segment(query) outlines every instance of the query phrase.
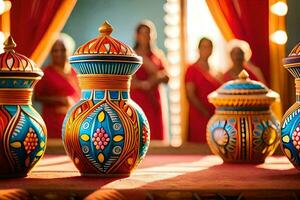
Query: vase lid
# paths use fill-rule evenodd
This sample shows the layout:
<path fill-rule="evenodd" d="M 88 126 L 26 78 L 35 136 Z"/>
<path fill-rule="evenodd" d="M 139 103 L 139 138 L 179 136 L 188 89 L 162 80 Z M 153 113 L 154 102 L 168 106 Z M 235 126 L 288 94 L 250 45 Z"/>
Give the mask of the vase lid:
<path fill-rule="evenodd" d="M 103 74 L 126 75 L 131 75 L 135 73 L 141 65 L 143 61 L 142 57 L 137 55 L 131 47 L 116 39 L 111 36 L 113 29 L 111 25 L 106 21 L 99 28 L 100 35 L 84 44 L 77 49 L 73 56 L 70 56 L 69 61 L 77 73 L 78 74 Z"/>
<path fill-rule="evenodd" d="M 279 98 L 279 95 L 275 92 L 271 90 L 261 82 L 255 81 L 250 79 L 248 74 L 246 70 L 242 70 L 239 75 L 237 79 L 229 81 L 225 83 L 215 91 L 209 94 L 208 96 L 208 100 L 216 106 L 267 106 Z"/>
<path fill-rule="evenodd" d="M 289 55 L 285 58 L 283 58 L 283 66 L 296 78 L 300 78 L 299 70 L 300 66 L 300 43 L 298 43 L 291 51 Z"/>
<path fill-rule="evenodd" d="M 110 55 L 135 56 L 137 56 L 136 55 L 133 49 L 129 46 L 111 36 L 112 31 L 113 33 L 113 28 L 106 20 L 99 28 L 100 35 L 97 37 L 89 41 L 81 46 L 76 50 L 75 55 L 91 54 Z"/>
<path fill-rule="evenodd" d="M 295 67 L 300 66 L 300 43 L 298 43 L 291 51 L 287 57 L 283 59 L 283 65 L 287 68 L 291 67 Z"/>
<path fill-rule="evenodd" d="M 28 73 L 33 73 L 41 76 L 43 74 L 42 70 L 39 69 L 32 60 L 23 55 L 16 52 L 15 52 L 14 48 L 16 47 L 16 44 L 13 39 L 12 36 L 9 36 L 4 43 L 4 53 L 0 54 L 0 63 L 1 61 L 0 68 L 0 74 L 14 73 L 23 73 L 21 74 Z"/>

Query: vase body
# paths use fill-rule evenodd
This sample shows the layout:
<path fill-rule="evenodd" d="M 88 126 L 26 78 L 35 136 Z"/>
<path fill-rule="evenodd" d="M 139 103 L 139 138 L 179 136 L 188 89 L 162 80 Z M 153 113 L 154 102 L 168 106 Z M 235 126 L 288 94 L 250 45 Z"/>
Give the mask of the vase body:
<path fill-rule="evenodd" d="M 300 72 L 300 52 L 299 54 L 300 48 L 300 42 L 292 50 L 287 58 L 283 59 L 283 64 L 286 69 L 293 75 L 295 79 L 296 91 L 296 101 L 286 112 L 283 117 L 281 125 L 281 147 L 283 152 L 295 167 L 300 170 Z"/>
<path fill-rule="evenodd" d="M 71 66 L 77 71 L 81 90 L 81 100 L 69 110 L 65 119 L 63 127 L 63 140 L 65 148 L 75 165 L 82 175 L 117 176 L 128 176 L 144 157 L 148 149 L 150 138 L 149 124 L 141 108 L 130 99 L 129 90 L 131 77 L 140 66 L 142 62 L 141 58 L 135 55 L 107 55 L 107 53 L 87 53 L 80 53 L 85 46 L 84 45 L 77 50 L 77 55 L 72 56 L 70 59 Z M 99 38 L 104 38 L 116 41 L 108 35 L 104 34 Z M 102 45 L 100 40 L 98 46 Z M 122 48 L 130 48 L 126 46 Z"/>
<path fill-rule="evenodd" d="M 207 127 L 207 141 L 210 148 L 213 153 L 220 156 L 225 162 L 254 163 L 263 163 L 266 157 L 272 155 L 279 143 L 279 133 L 280 129 L 278 121 L 270 109 L 271 102 L 274 101 L 277 96 L 275 92 L 270 91 L 263 85 L 261 83 L 252 81 L 248 79 L 248 74 L 245 78 L 240 74 L 240 80 L 236 80 L 225 83 L 224 85 L 215 92 L 211 93 L 208 98 L 216 107 L 215 113 L 209 121 Z"/>
<path fill-rule="evenodd" d="M 43 74 L 39 69 L 35 68 L 34 63 L 26 57 L 16 53 L 11 49 L 6 49 L 6 52 L 0 55 L 2 62 L 0 73 L 0 155 L 0 177 L 22 177 L 27 175 L 28 173 L 44 154 L 46 146 L 46 137 L 47 131 L 44 121 L 31 105 L 31 101 L 33 89 L 34 86 Z M 14 44 L 12 38 L 10 37 L 7 45 L 11 45 Z M 2 60 L 7 58 L 7 61 Z"/>
<path fill-rule="evenodd" d="M 263 111 L 259 111 L 251 110 L 253 111 L 224 110 L 218 110 L 208 123 L 207 138 L 208 143 L 213 153 L 218 155 L 226 162 L 234 162 L 257 163 L 263 163 L 266 157 L 272 154 L 275 150 L 279 143 L 279 123 L 269 109 Z"/>

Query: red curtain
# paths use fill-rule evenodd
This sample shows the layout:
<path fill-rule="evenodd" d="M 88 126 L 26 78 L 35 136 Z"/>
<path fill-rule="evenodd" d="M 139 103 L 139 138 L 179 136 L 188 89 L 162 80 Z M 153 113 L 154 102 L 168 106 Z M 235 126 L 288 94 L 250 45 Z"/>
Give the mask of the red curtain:
<path fill-rule="evenodd" d="M 41 39 L 46 31 L 52 20 L 62 1 L 60 0 L 49 0 L 45 1 L 39 0 L 11 0 L 12 4 L 11 13 L 11 34 L 17 44 L 16 51 L 30 57 Z"/>
<path fill-rule="evenodd" d="M 251 60 L 253 64 L 259 67 L 262 71 L 268 84 L 271 82 L 269 76 L 270 72 L 269 49 L 269 4 L 268 0 L 211 0 L 210 3 L 217 4 L 226 20 L 235 38 L 247 41 L 251 48 L 252 52 L 252 56 Z"/>
<path fill-rule="evenodd" d="M 10 28 L 11 34 L 17 44 L 16 51 L 27 56 L 31 58 L 39 64 L 43 61 L 50 49 L 57 35 L 56 34 L 60 32 L 68 17 L 75 5 L 76 0 L 11 0 L 12 6 L 10 13 Z"/>

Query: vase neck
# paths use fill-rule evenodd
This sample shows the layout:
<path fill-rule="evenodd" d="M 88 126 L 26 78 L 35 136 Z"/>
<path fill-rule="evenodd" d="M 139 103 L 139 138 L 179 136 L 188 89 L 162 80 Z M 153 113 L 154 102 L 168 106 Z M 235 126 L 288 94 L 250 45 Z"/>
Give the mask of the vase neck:
<path fill-rule="evenodd" d="M 83 90 L 105 90 L 118 91 L 122 90 L 125 91 L 129 90 L 130 86 L 130 82 L 131 76 L 129 75 L 123 75 L 103 74 L 80 74 L 78 76 L 80 88 Z"/>
<path fill-rule="evenodd" d="M 299 102 L 300 102 L 300 78 L 296 78 L 295 81 L 296 95 L 296 101 Z"/>
<path fill-rule="evenodd" d="M 24 89 L 14 88 L 11 89 L 7 88 L 0 88 L 0 104 L 5 105 L 30 105 L 32 104 L 31 100 L 33 91 L 31 88 L 22 88 Z"/>
<path fill-rule="evenodd" d="M 107 90 L 89 89 L 85 89 L 81 91 L 81 99 L 84 100 L 88 100 L 101 101 L 105 99 L 108 99 L 114 101 L 118 101 L 122 100 L 127 101 L 130 97 L 129 90 Z"/>

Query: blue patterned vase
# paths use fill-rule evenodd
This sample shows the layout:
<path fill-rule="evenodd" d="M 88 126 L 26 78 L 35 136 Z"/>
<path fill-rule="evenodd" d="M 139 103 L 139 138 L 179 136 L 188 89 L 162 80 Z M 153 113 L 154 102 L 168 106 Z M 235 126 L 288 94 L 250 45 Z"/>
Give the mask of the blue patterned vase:
<path fill-rule="evenodd" d="M 74 56 L 70 56 L 70 63 L 77 72 L 82 93 L 81 100 L 73 107 L 68 112 L 63 125 L 63 143 L 68 154 L 82 175 L 119 176 L 128 176 L 144 157 L 148 148 L 150 136 L 149 124 L 141 108 L 130 99 L 129 92 L 131 75 L 135 73 L 142 63 L 142 58 L 136 55 L 130 47 L 110 36 L 113 28 L 106 22 L 99 28 L 100 36 L 90 41 L 78 48 Z"/>
<path fill-rule="evenodd" d="M 300 169 L 300 43 L 294 47 L 287 58 L 283 59 L 283 64 L 286 69 L 295 77 L 296 91 L 296 102 L 288 109 L 283 117 L 281 125 L 281 146 L 282 150 L 288 158 L 293 165 L 298 169 Z"/>
<path fill-rule="evenodd" d="M 10 35 L 5 42 L 4 53 L 0 54 L 0 143 L 0 178 L 7 177 L 21 177 L 26 176 L 31 169 L 39 160 L 44 155 L 46 144 L 46 137 L 47 131 L 43 120 L 41 117 L 32 106 L 31 100 L 33 88 L 44 73 L 36 67 L 32 60 L 14 51 L 15 43 Z"/>
<path fill-rule="evenodd" d="M 239 79 L 230 81 L 224 84 L 218 89 L 208 96 L 209 101 L 216 107 L 215 114 L 209 121 L 207 127 L 207 141 L 213 153 L 220 156 L 226 162 L 260 163 L 263 163 L 266 157 L 272 154 L 275 150 L 279 143 L 279 122 L 272 113 L 269 106 L 277 99 L 279 99 L 279 95 L 261 83 L 256 81 L 250 80 L 247 72 L 244 69 L 239 75 Z"/>

